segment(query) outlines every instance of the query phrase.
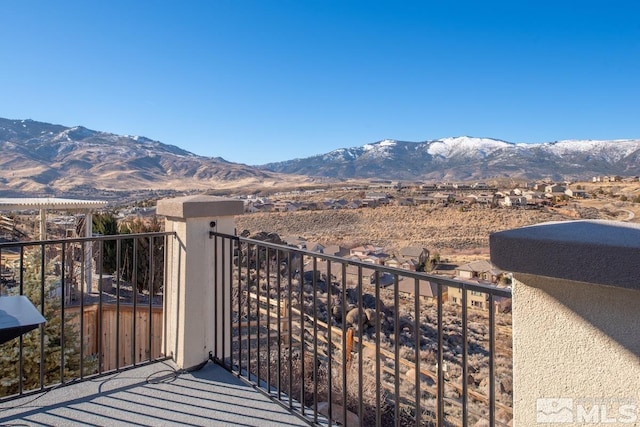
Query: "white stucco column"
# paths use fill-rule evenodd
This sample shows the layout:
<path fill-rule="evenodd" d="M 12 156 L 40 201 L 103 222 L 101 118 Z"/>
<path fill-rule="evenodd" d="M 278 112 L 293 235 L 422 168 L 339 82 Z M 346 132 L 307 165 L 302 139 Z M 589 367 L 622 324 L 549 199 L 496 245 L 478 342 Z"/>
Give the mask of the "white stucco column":
<path fill-rule="evenodd" d="M 210 238 L 209 232 L 214 231 L 231 235 L 235 234 L 235 215 L 243 213 L 243 201 L 209 196 L 188 196 L 171 199 L 160 200 L 157 205 L 157 213 L 166 217 L 165 230 L 176 232 L 176 238 L 168 240 L 167 255 L 167 282 L 165 292 L 165 303 L 167 323 L 165 337 L 167 350 L 180 368 L 190 368 L 207 360 L 214 347 L 218 350 L 218 357 L 229 356 L 221 353 L 224 336 L 226 352 L 230 352 L 231 334 L 230 320 L 222 321 L 221 312 L 230 313 L 231 268 L 227 265 L 224 269 L 220 268 L 216 271 L 216 261 L 219 267 L 223 259 L 221 245 L 215 250 L 215 239 Z M 231 263 L 231 247 L 227 244 L 224 258 L 227 264 Z M 225 301 L 219 297 L 224 294 Z"/>
<path fill-rule="evenodd" d="M 514 423 L 515 427 L 590 425 L 640 426 L 640 225 L 607 221 L 569 221 L 543 224 L 496 233 L 490 236 L 491 261 L 500 268 L 514 273 L 512 309 L 513 321 L 513 373 Z"/>

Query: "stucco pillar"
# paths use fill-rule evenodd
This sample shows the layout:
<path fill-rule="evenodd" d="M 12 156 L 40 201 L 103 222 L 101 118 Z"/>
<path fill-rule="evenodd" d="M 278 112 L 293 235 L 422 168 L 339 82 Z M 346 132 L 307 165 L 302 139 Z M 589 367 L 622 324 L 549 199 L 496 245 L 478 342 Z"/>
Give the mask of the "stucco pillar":
<path fill-rule="evenodd" d="M 514 427 L 541 426 L 593 425 L 640 426 L 640 225 L 608 221 L 571 221 L 543 224 L 496 233 L 490 236 L 491 260 L 497 267 L 514 273 L 512 309 L 513 319 L 513 371 Z"/>
<path fill-rule="evenodd" d="M 223 322 L 220 313 L 230 311 L 231 268 L 215 269 L 216 261 L 219 267 L 223 258 L 221 246 L 215 254 L 215 239 L 210 238 L 209 232 L 214 231 L 227 234 L 235 234 L 235 223 L 234 216 L 243 213 L 243 202 L 239 200 L 221 198 L 209 196 L 188 196 L 171 199 L 160 200 L 157 205 L 157 213 L 166 217 L 165 231 L 176 232 L 176 238 L 169 240 L 167 250 L 167 282 L 165 292 L 165 305 L 167 324 L 164 336 L 168 353 L 171 354 L 178 367 L 186 369 L 197 365 L 207 360 L 214 347 L 223 349 L 222 338 L 226 340 L 226 350 L 230 350 L 230 321 Z M 224 259 L 229 264 L 231 259 L 231 248 L 227 244 Z M 224 294 L 227 300 L 222 301 L 219 297 Z M 214 314 L 217 307 L 218 319 Z M 227 291 L 223 292 L 223 286 Z"/>

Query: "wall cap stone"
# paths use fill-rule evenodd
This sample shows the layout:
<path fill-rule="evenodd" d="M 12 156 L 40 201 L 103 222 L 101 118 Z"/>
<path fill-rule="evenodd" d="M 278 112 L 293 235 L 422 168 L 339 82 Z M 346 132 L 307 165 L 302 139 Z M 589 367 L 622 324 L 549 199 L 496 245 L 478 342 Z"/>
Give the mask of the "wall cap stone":
<path fill-rule="evenodd" d="M 640 290 L 640 224 L 601 220 L 581 220 L 575 221 L 549 222 L 490 234 L 490 250 L 491 262 L 502 270 L 518 273 L 523 273 L 555 278 Z"/>
<path fill-rule="evenodd" d="M 231 216 L 242 214 L 244 211 L 244 204 L 242 200 L 233 199 L 213 196 L 199 195 L 193 195 L 159 200 L 157 204 L 157 214 L 172 218 L 177 218 L 181 219 L 210 217 Z"/>

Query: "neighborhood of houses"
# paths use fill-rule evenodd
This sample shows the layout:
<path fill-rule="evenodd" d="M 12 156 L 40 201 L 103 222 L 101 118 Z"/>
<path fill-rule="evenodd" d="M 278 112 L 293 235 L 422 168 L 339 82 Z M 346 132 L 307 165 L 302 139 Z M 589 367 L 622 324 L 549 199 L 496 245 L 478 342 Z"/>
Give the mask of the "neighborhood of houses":
<path fill-rule="evenodd" d="M 353 192 L 362 196 L 361 198 L 344 198 L 336 199 L 330 198 L 319 201 L 301 201 L 297 197 L 312 194 L 320 194 L 325 190 L 303 190 L 284 193 L 277 193 L 272 196 L 246 195 L 241 197 L 245 203 L 245 213 L 268 212 L 291 212 L 303 210 L 344 209 L 370 208 L 385 205 L 407 206 L 428 205 L 471 205 L 492 207 L 519 208 L 535 209 L 571 199 L 580 199 L 589 198 L 590 194 L 579 185 L 571 187 L 569 183 L 555 183 L 551 182 L 531 183 L 508 190 L 499 190 L 480 182 L 472 185 L 447 183 L 430 185 L 418 184 L 396 184 L 384 186 L 379 185 L 360 188 L 351 188 L 347 190 L 362 190 Z M 622 177 L 593 177 L 594 182 L 615 182 Z"/>
<path fill-rule="evenodd" d="M 500 270 L 485 260 L 478 260 L 457 266 L 441 262 L 437 254 L 432 255 L 428 249 L 420 246 L 408 246 L 396 251 L 387 251 L 381 247 L 370 244 L 349 248 L 336 245 L 324 246 L 316 242 L 307 241 L 299 236 L 285 236 L 281 239 L 290 246 L 305 250 L 362 262 L 413 271 L 425 271 L 457 280 L 469 281 L 481 284 L 500 287 L 510 285 L 510 275 Z M 469 308 L 483 310 L 488 308 L 487 293 L 470 291 L 467 296 L 467 304 Z M 378 284 L 383 288 L 393 289 L 396 284 L 395 275 L 386 273 L 369 274 L 370 284 Z M 420 280 L 418 290 L 422 299 L 438 299 L 438 285 L 428 280 Z M 453 304 L 462 305 L 462 290 L 454 287 L 444 288 L 442 295 L 443 300 Z M 399 275 L 398 288 L 399 293 L 415 294 L 415 281 Z M 346 280 L 357 279 L 359 273 L 357 265 L 346 265 Z M 326 263 L 320 260 L 317 265 L 318 272 L 325 271 Z"/>

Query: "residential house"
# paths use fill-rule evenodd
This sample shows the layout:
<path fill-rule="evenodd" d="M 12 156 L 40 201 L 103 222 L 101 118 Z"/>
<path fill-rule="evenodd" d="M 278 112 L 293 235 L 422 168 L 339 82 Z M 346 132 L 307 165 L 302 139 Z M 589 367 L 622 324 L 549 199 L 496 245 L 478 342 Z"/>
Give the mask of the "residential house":
<path fill-rule="evenodd" d="M 549 195 L 550 194 L 555 196 L 556 195 L 560 195 L 560 196 L 565 194 L 566 187 L 558 184 L 551 184 L 553 185 L 549 185 L 545 186 L 545 194 Z"/>
<path fill-rule="evenodd" d="M 495 198 L 494 194 L 486 193 L 481 193 L 476 196 L 476 199 L 477 203 L 484 204 L 491 204 L 493 203 Z"/>
<path fill-rule="evenodd" d="M 452 193 L 441 193 L 440 192 L 433 194 L 433 198 L 436 204 L 446 204 L 451 203 L 455 201 L 455 195 Z"/>
<path fill-rule="evenodd" d="M 283 212 L 292 212 L 297 211 L 303 209 L 303 204 L 298 202 L 288 201 L 278 201 L 274 203 L 274 207 L 276 211 Z"/>
<path fill-rule="evenodd" d="M 438 294 L 438 286 L 436 283 L 426 280 L 418 280 L 418 287 L 419 297 L 424 300 L 437 300 Z M 415 280 L 407 278 L 403 278 L 399 280 L 398 287 L 399 292 L 411 295 L 415 295 Z M 445 302 L 448 298 L 448 287 L 443 286 L 442 295 L 442 301 Z M 394 289 L 396 283 L 392 283 L 389 288 Z"/>
<path fill-rule="evenodd" d="M 401 268 L 412 271 L 417 271 L 418 267 L 422 266 L 419 264 L 417 260 L 412 259 L 408 259 L 408 260 L 403 261 L 401 265 Z"/>
<path fill-rule="evenodd" d="M 378 206 L 379 204 L 378 200 L 377 199 L 365 198 L 362 201 L 362 207 L 370 208 L 374 208 Z"/>
<path fill-rule="evenodd" d="M 398 198 L 396 201 L 396 205 L 399 206 L 414 206 L 414 203 L 413 198 L 407 197 L 401 197 L 403 198 Z"/>
<path fill-rule="evenodd" d="M 489 282 L 494 284 L 498 283 L 502 276 L 503 272 L 488 261 L 484 260 L 478 260 L 457 267 L 455 271 L 456 277 L 466 280 L 475 280 L 481 283 Z M 475 291 L 468 291 L 467 296 L 467 307 L 474 309 L 488 309 L 488 298 L 486 293 Z M 458 288 L 450 287 L 448 291 L 448 301 L 454 304 L 462 305 L 462 289 Z"/>
<path fill-rule="evenodd" d="M 376 205 L 384 205 L 389 203 L 390 202 L 389 195 L 385 193 L 375 192 L 369 192 L 365 194 L 365 200 L 374 200 L 376 203 Z"/>
<path fill-rule="evenodd" d="M 369 244 L 351 248 L 349 251 L 349 255 L 358 257 L 365 256 L 372 254 L 378 254 L 382 252 L 384 248 Z"/>
<path fill-rule="evenodd" d="M 414 198 L 414 203 L 417 205 L 426 205 L 424 204 L 432 205 L 436 203 L 435 199 L 431 196 L 425 196 L 423 197 L 418 197 Z"/>
<path fill-rule="evenodd" d="M 513 207 L 526 206 L 527 204 L 527 198 L 523 196 L 507 195 L 501 200 L 500 204 L 505 207 Z"/>
<path fill-rule="evenodd" d="M 566 189 L 565 194 L 573 198 L 588 198 L 588 194 L 585 190 Z"/>
<path fill-rule="evenodd" d="M 467 307 L 471 309 L 488 309 L 488 296 L 486 293 L 475 291 L 467 291 Z M 447 294 L 447 301 L 453 304 L 462 305 L 462 294 L 463 290 L 461 288 L 453 287 L 449 287 Z"/>
<path fill-rule="evenodd" d="M 430 254 L 428 249 L 423 247 L 417 246 L 409 246 L 401 249 L 398 254 L 399 258 L 402 262 L 410 260 L 416 261 L 418 265 L 426 263 L 429 258 Z"/>
<path fill-rule="evenodd" d="M 324 248 L 323 253 L 329 255 L 343 257 L 348 256 L 350 252 L 349 249 L 338 245 L 329 245 Z"/>
<path fill-rule="evenodd" d="M 397 257 L 393 256 L 384 261 L 384 265 L 388 267 L 397 268 L 402 268 L 402 261 L 398 260 Z"/>
<path fill-rule="evenodd" d="M 455 271 L 456 276 L 462 279 L 477 279 L 488 282 L 495 283 L 499 280 L 503 273 L 503 272 L 488 261 L 484 260 L 478 260 L 459 266 Z"/>

